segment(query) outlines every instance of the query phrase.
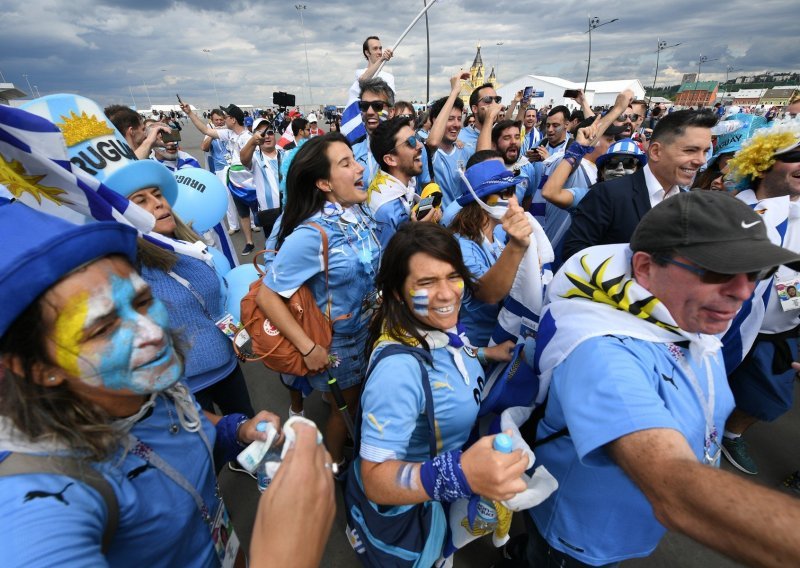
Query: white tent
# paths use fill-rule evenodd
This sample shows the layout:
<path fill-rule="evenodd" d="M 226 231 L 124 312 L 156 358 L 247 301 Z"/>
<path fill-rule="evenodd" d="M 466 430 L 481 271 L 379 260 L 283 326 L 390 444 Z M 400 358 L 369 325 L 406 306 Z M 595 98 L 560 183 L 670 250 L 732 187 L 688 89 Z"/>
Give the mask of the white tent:
<path fill-rule="evenodd" d="M 538 96 L 531 99 L 530 104 L 537 107 L 549 105 L 564 105 L 572 109 L 579 108 L 574 100 L 563 97 L 564 91 L 568 89 L 583 89 L 583 83 L 577 83 L 557 77 L 536 75 L 524 75 L 505 84 L 498 90 L 498 94 L 503 97 L 504 102 L 510 102 L 516 93 L 531 85 Z M 636 99 L 644 99 L 645 91 L 639 79 L 628 79 L 626 80 L 604 81 L 593 81 L 589 82 L 585 93 L 590 106 L 609 106 L 613 104 L 617 94 L 627 88 L 632 90 Z"/>

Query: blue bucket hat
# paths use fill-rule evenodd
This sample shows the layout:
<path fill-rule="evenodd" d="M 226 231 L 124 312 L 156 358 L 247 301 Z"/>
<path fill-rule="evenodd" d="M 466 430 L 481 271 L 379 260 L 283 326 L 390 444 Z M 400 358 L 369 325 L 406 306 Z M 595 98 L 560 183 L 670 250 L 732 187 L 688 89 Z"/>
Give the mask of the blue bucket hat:
<path fill-rule="evenodd" d="M 174 178 L 167 168 L 154 160 L 138 160 L 125 139 L 105 115 L 103 110 L 96 102 L 81 96 L 69 94 L 54 94 L 25 103 L 21 108 L 48 120 L 61 130 L 71 163 L 93 176 L 114 191 L 126 197 L 139 190 L 150 187 L 158 187 L 170 205 L 174 204 L 178 189 Z"/>
<path fill-rule="evenodd" d="M 601 169 L 607 160 L 614 156 L 630 156 L 634 157 L 639 161 L 642 168 L 647 162 L 646 154 L 642 151 L 636 142 L 629 138 L 625 138 L 616 142 L 609 147 L 605 154 L 598 157 L 595 163 L 598 169 Z"/>
<path fill-rule="evenodd" d="M 506 169 L 502 162 L 498 160 L 492 159 L 474 165 L 466 170 L 465 175 L 475 193 L 481 199 L 523 182 L 525 178 L 521 176 L 514 176 L 512 172 Z M 457 199 L 458 205 L 465 206 L 475 200 L 462 179 L 462 193 Z"/>
<path fill-rule="evenodd" d="M 0 242 L 4 242 L 4 254 L 0 256 L 0 336 L 4 335 L 10 326 L 37 298 L 65 276 L 86 263 L 113 254 L 123 254 L 133 265 L 136 257 L 137 231 L 132 227 L 121 223 L 109 221 L 77 225 L 56 217 L 35 210 L 19 202 L 0 205 Z"/>
<path fill-rule="evenodd" d="M 738 113 L 727 116 L 724 120 L 719 122 L 712 130 L 712 134 L 719 132 L 717 137 L 713 155 L 708 164 L 712 163 L 723 154 L 734 153 L 741 149 L 743 143 L 751 138 L 756 130 L 763 128 L 767 126 L 767 121 L 764 117 L 756 115 L 743 113 Z"/>

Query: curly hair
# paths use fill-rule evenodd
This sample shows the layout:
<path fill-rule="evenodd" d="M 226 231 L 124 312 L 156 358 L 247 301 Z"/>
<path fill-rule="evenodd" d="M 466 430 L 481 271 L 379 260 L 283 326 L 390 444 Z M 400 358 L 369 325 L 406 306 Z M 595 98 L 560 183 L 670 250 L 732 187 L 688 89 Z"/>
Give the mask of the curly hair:
<path fill-rule="evenodd" d="M 750 139 L 742 144 L 742 147 L 727 164 L 733 176 L 738 179 L 752 179 L 760 177 L 776 163 L 775 153 L 797 142 L 800 137 L 800 125 L 796 122 L 789 122 L 756 131 Z"/>

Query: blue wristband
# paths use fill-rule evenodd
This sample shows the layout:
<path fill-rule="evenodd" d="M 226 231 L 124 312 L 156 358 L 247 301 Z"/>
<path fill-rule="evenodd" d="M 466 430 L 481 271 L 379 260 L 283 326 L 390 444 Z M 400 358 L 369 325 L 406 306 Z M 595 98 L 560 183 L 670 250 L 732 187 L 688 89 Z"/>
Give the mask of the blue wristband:
<path fill-rule="evenodd" d="M 224 453 L 225 461 L 232 461 L 236 456 L 242 446 L 237 437 L 238 430 L 242 423 L 250 419 L 246 415 L 239 413 L 234 413 L 223 416 L 216 424 L 216 445 L 222 449 Z"/>
<path fill-rule="evenodd" d="M 594 152 L 594 146 L 583 145 L 574 140 L 565 151 L 564 158 L 574 165 L 576 163 L 582 159 L 585 155 Z"/>
<path fill-rule="evenodd" d="M 434 500 L 442 502 L 453 502 L 461 498 L 469 498 L 473 493 L 461 467 L 461 450 L 455 450 L 441 454 L 430 460 L 423 463 L 420 469 L 421 482 L 427 494 Z"/>

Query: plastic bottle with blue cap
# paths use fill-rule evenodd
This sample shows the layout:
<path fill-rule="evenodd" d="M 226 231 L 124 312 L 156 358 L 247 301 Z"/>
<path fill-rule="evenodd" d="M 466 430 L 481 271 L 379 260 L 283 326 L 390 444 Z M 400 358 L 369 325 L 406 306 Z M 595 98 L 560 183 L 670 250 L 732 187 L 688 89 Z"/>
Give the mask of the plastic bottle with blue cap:
<path fill-rule="evenodd" d="M 476 525 L 480 526 L 485 534 L 493 532 L 497 525 L 497 514 L 494 502 L 481 496 L 477 508 L 477 512 Z M 493 441 L 493 450 L 507 454 L 512 452 L 513 446 L 511 438 L 506 433 L 501 433 L 496 435 Z"/>

